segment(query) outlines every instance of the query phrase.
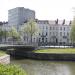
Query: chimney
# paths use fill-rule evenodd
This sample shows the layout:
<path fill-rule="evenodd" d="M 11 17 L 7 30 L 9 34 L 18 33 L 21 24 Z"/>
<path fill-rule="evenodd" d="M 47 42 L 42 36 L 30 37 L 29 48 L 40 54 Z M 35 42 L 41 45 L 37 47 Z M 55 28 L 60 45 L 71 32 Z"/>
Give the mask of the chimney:
<path fill-rule="evenodd" d="M 58 18 L 55 22 L 55 24 L 58 24 Z"/>
<path fill-rule="evenodd" d="M 65 20 L 64 18 L 62 25 L 66 24 L 65 23 Z"/>

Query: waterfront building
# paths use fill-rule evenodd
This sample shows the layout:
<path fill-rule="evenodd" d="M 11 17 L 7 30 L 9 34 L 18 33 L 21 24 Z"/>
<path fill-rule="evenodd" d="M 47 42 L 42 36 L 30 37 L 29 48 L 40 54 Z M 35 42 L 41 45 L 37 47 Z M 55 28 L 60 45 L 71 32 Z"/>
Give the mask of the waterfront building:
<path fill-rule="evenodd" d="M 16 27 L 19 32 L 23 26 L 27 24 L 26 23 L 30 20 L 34 20 L 38 26 L 40 31 L 38 36 L 36 37 L 37 36 L 33 36 L 32 42 L 34 43 L 38 43 L 40 45 L 70 45 L 71 43 L 70 35 L 71 25 L 71 21 L 66 21 L 65 19 L 63 20 L 57 20 L 59 19 L 55 20 L 39 20 L 35 18 L 35 11 L 28 9 L 27 9 L 23 7 L 16 7 L 18 8 L 10 9 L 8 12 L 8 24 L 3 24 L 3 29 L 4 27 L 6 31 L 7 29 L 7 31 L 11 29 L 12 26 Z M 24 37 L 23 35 L 22 38 L 23 44 L 30 43 L 30 37 L 28 36 L 25 38 L 26 35 L 24 33 Z"/>
<path fill-rule="evenodd" d="M 47 20 L 38 20 L 37 23 L 42 32 L 40 33 L 39 34 L 39 42 L 41 45 L 41 43 L 45 45 L 47 44 L 47 45 L 51 44 L 49 45 L 67 45 L 71 44 L 70 35 L 71 25 L 71 21 L 59 20 L 58 19 L 56 20 L 51 21 L 53 20 L 49 21 Z"/>

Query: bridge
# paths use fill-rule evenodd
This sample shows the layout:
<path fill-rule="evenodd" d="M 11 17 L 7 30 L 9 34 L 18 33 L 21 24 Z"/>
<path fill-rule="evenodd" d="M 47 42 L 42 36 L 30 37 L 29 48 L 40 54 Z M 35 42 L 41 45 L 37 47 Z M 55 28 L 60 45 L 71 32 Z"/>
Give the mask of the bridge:
<path fill-rule="evenodd" d="M 2 45 L 4 44 L 0 45 L 0 50 L 7 50 L 11 49 L 22 50 L 26 50 L 26 51 L 30 50 L 34 50 L 35 48 L 35 46 L 29 45 Z"/>

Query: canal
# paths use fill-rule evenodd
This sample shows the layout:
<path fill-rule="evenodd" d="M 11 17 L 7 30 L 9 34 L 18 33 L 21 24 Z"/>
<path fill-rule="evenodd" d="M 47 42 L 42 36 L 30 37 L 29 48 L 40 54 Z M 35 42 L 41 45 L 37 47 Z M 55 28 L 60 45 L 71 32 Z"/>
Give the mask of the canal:
<path fill-rule="evenodd" d="M 28 72 L 28 75 L 75 75 L 75 62 L 69 61 L 47 61 L 33 60 L 26 59 L 22 60 L 16 60 L 12 59 L 11 62 L 13 64 L 18 64 L 19 65 Z"/>

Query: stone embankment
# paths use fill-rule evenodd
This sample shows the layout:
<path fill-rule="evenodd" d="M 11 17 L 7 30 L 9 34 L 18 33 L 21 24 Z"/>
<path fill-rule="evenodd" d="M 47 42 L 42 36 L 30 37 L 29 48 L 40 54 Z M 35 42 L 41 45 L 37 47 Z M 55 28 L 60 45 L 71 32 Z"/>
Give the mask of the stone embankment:
<path fill-rule="evenodd" d="M 16 52 L 10 52 L 10 55 L 14 57 L 14 58 L 23 59 L 27 58 L 30 59 L 43 60 L 47 60 L 60 61 L 75 61 L 75 54 L 62 54 L 54 53 L 56 54 L 52 53 L 40 53 L 28 52 L 24 52 L 22 51 L 18 52 L 14 51 Z"/>
<path fill-rule="evenodd" d="M 1 56 L 0 59 L 0 63 L 3 64 L 9 64 L 10 62 L 10 55 L 3 55 L 5 56 Z"/>

